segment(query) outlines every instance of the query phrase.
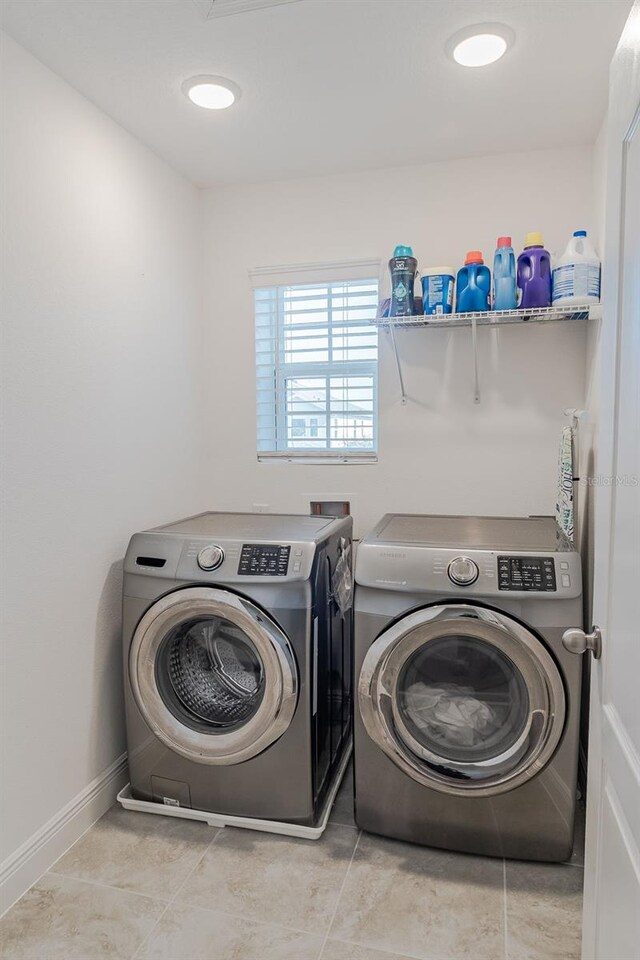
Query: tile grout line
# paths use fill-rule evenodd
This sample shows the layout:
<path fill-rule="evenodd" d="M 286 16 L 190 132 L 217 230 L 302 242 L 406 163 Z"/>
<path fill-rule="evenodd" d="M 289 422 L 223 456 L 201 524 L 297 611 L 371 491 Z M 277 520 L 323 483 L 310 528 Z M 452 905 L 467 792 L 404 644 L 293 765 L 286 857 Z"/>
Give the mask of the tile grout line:
<path fill-rule="evenodd" d="M 175 903 L 180 893 L 225 828 L 221 826 L 191 870 L 177 888 L 170 901 L 164 901 L 165 906 L 161 914 L 138 946 L 131 960 L 136 960 L 140 951 L 158 926 L 169 908 Z M 310 931 L 280 923 L 262 920 L 254 922 L 309 936 L 313 935 Z M 238 920 L 246 920 L 245 916 L 225 910 L 212 911 L 208 908 L 200 905 L 186 903 L 185 905 L 204 913 L 218 912 Z M 358 830 L 353 852 L 347 868 L 347 874 L 353 858 L 362 832 Z M 358 828 L 348 825 L 335 824 L 333 825 L 351 830 Z M 337 911 L 337 904 L 329 924 L 329 930 Z M 346 881 L 346 873 L 338 896 L 338 900 Z M 323 950 L 328 934 L 322 944 L 321 950 Z M 110 889 L 122 889 L 120 888 L 110 887 Z"/>
<path fill-rule="evenodd" d="M 354 946 L 362 948 L 366 950 L 372 950 L 379 952 L 381 948 L 377 947 L 372 947 L 370 943 L 364 941 L 352 940 L 344 940 L 340 938 L 333 938 L 332 942 L 348 946 Z M 431 960 L 431 958 L 427 958 L 424 954 L 419 955 L 411 952 L 403 951 L 402 956 L 402 960 Z M 400 956 L 394 951 L 392 955 L 393 957 Z M 384 952 L 388 954 L 388 950 L 385 948 Z M 454 960 L 458 960 L 457 956 Z M 446 958 L 446 960 L 450 960 L 450 958 Z"/>
<path fill-rule="evenodd" d="M 158 918 L 138 946 L 131 960 L 135 960 L 141 950 L 162 920 L 168 909 L 175 904 L 181 892 L 226 827 L 218 827 L 214 836 L 186 876 L 178 886 L 170 899 L 166 900 L 162 898 L 93 880 L 62 874 L 56 874 L 62 878 L 67 878 L 123 893 L 129 893 L 165 905 Z M 226 909 L 222 910 L 185 901 L 185 906 L 204 913 L 219 913 L 240 921 L 246 920 L 246 916 Z M 275 927 L 306 936 L 314 935 L 313 931 L 270 920 L 254 920 L 255 924 Z M 356 827 L 348 825 L 335 823 L 333 826 L 351 831 L 357 831 L 356 846 L 358 841 L 360 833 Z"/>
<path fill-rule="evenodd" d="M 67 879 L 79 883 L 85 883 L 89 885 L 112 890 L 124 894 L 151 900 L 157 903 L 168 904 L 170 901 L 164 898 L 124 887 L 117 886 L 97 880 L 65 873 L 58 873 L 52 870 L 48 870 L 36 882 L 48 876 L 53 876 L 63 880 Z"/>
<path fill-rule="evenodd" d="M 213 913 L 225 916 L 235 920 L 246 922 L 248 916 L 225 909 L 220 909 L 207 907 L 200 904 L 183 901 L 185 906 L 191 909 L 207 914 Z M 292 932 L 309 936 L 315 936 L 314 931 L 307 930 L 277 921 L 264 919 L 250 919 L 250 922 L 258 926 L 269 926 Z"/>
<path fill-rule="evenodd" d="M 338 911 L 342 895 L 344 891 L 350 870 L 356 854 L 360 839 L 362 835 L 362 830 L 359 830 L 357 836 L 350 860 L 336 899 L 336 903 L 328 925 L 326 934 L 323 940 L 320 951 L 318 955 L 318 960 L 321 960 L 323 954 L 331 931 L 332 926 Z"/>
<path fill-rule="evenodd" d="M 33 886 L 41 880 L 50 875 L 63 879 L 67 879 L 82 883 L 109 889 L 118 892 L 151 900 L 168 905 L 172 903 L 186 881 L 191 875 L 216 839 L 217 834 L 208 844 L 204 851 L 194 866 L 180 884 L 176 893 L 168 899 L 154 894 L 145 893 L 125 887 L 119 886 L 72 873 L 63 873 L 56 871 L 53 867 L 46 871 L 34 882 Z M 18 904 L 28 892 L 28 889 L 14 905 Z M 221 828 L 216 828 L 218 833 Z"/>
<path fill-rule="evenodd" d="M 156 921 L 145 935 L 132 955 L 131 960 L 136 960 L 140 952 L 162 920 L 170 906 L 172 906 L 180 892 L 187 882 L 191 877 L 217 839 L 224 827 L 218 827 L 215 834 L 198 859 L 191 870 L 187 874 L 184 879 L 177 887 L 173 895 L 170 900 L 166 902 L 163 910 Z"/>
<path fill-rule="evenodd" d="M 60 877 L 68 876 L 72 879 L 83 879 L 72 876 L 58 873 L 53 869 L 102 819 L 116 804 L 115 800 L 113 805 L 109 808 L 96 820 L 91 823 L 83 832 L 54 862 L 51 867 L 44 870 L 22 893 L 11 905 L 0 912 L 0 920 L 4 918 L 40 881 L 50 874 Z M 100 884 L 103 886 L 108 886 L 112 889 L 122 889 L 120 888 L 111 888 L 110 885 Z"/>
<path fill-rule="evenodd" d="M 503 923 L 504 927 L 503 934 L 504 946 L 505 960 L 509 960 L 508 939 L 507 912 L 507 874 L 506 859 L 503 858 Z"/>

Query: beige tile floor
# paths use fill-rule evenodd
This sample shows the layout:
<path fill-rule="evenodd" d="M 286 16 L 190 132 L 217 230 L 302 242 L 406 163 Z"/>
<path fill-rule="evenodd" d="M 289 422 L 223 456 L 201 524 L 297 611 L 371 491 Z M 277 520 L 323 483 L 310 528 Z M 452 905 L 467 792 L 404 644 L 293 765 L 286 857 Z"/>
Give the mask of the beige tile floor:
<path fill-rule="evenodd" d="M 571 865 L 553 865 L 513 862 L 437 851 L 360 833 L 353 823 L 351 782 L 349 774 L 338 795 L 327 831 L 319 843 L 228 828 L 217 830 L 202 824 L 111 809 L 0 919 L 0 959 L 5 960 L 300 960 L 571 960 L 579 958 L 582 887 L 582 823 Z"/>

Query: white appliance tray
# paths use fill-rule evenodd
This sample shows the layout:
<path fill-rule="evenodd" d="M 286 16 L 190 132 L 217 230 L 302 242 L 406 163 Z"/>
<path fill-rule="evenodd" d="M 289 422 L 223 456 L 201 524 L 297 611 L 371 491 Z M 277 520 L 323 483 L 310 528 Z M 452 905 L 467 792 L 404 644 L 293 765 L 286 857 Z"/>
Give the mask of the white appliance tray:
<path fill-rule="evenodd" d="M 211 826 L 220 827 L 229 826 L 313 840 L 320 839 L 326 828 L 334 801 L 343 778 L 352 752 L 351 741 L 345 751 L 342 761 L 329 791 L 319 821 L 315 827 L 273 820 L 266 820 L 220 814 L 183 807 L 167 805 L 158 802 L 138 800 L 132 797 L 130 782 L 117 794 L 117 801 L 126 809 L 142 812 L 191 820 L 204 821 Z"/>

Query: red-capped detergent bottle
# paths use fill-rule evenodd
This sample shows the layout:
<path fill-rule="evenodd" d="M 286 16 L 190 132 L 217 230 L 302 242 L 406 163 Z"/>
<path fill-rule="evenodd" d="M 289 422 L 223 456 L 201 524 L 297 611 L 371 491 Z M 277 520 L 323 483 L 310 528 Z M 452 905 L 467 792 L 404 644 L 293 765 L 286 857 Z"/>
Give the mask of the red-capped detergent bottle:
<path fill-rule="evenodd" d="M 491 271 L 484 263 L 481 251 L 473 250 L 467 253 L 464 266 L 458 271 L 457 280 L 457 304 L 456 309 L 458 313 L 489 311 L 491 285 Z"/>

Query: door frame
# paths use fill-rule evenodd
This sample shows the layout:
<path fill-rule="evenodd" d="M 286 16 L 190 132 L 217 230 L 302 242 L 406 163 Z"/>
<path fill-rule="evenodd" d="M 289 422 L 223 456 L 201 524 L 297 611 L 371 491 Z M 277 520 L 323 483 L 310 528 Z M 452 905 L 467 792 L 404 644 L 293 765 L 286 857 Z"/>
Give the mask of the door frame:
<path fill-rule="evenodd" d="M 616 439 L 618 427 L 618 392 L 620 360 L 623 265 L 622 253 L 625 224 L 625 198 L 627 146 L 640 121 L 640 2 L 636 1 L 611 64 L 608 113 L 606 124 L 606 216 L 603 273 L 603 317 L 600 333 L 598 430 L 597 435 L 597 474 L 613 478 L 616 472 Z M 617 752 L 621 751 L 630 763 L 637 763 L 624 729 L 610 710 L 605 718 L 601 709 L 605 687 L 607 663 L 607 645 L 612 642 L 606 631 L 609 618 L 609 594 L 612 571 L 612 538 L 616 488 L 613 483 L 596 486 L 594 501 L 593 608 L 593 622 L 604 626 L 603 658 L 591 664 L 587 809 L 582 950 L 583 960 L 594 960 L 597 956 L 598 918 L 598 884 L 600 875 L 604 741 Z"/>

